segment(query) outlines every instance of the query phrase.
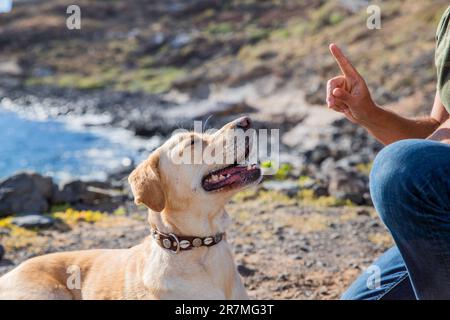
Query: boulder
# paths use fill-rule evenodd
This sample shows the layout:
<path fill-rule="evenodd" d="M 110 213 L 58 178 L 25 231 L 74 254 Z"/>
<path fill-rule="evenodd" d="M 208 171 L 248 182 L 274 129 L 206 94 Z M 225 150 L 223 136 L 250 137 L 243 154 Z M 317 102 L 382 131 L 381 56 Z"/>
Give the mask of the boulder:
<path fill-rule="evenodd" d="M 315 165 L 319 165 L 326 159 L 332 156 L 332 152 L 328 145 L 324 144 L 318 144 L 318 145 L 313 148 L 313 149 L 305 151 L 304 153 L 307 163 L 313 164 Z"/>
<path fill-rule="evenodd" d="M 364 175 L 356 171 L 347 171 L 343 169 L 338 167 L 330 173 L 329 178 L 329 183 L 328 190 L 330 195 L 338 199 L 343 200 L 349 200 L 356 204 L 361 205 L 366 204 L 369 197 L 368 178 Z"/>
<path fill-rule="evenodd" d="M 0 216 L 4 216 L 16 213 L 43 213 L 49 210 L 49 201 L 52 197 L 53 191 L 54 190 L 53 185 L 52 178 L 43 176 L 39 174 L 30 172 L 23 172 L 0 181 Z"/>
<path fill-rule="evenodd" d="M 59 191 L 55 192 L 52 199 L 52 203 L 58 204 L 67 203 L 72 204 L 76 204 L 95 205 L 101 202 L 107 201 L 116 195 L 109 183 L 105 182 L 96 181 L 86 182 L 79 180 L 75 180 L 67 183 L 63 185 Z"/>
<path fill-rule="evenodd" d="M 55 221 L 53 218 L 47 216 L 37 215 L 32 214 L 34 215 L 29 215 L 14 217 L 12 221 L 12 223 L 20 227 L 27 228 L 45 228 L 49 227 L 53 225 Z"/>

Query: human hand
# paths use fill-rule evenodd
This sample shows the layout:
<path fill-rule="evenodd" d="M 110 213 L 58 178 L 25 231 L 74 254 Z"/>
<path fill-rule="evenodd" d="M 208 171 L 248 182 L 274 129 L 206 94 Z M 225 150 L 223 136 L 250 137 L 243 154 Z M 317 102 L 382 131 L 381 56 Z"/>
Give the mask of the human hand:
<path fill-rule="evenodd" d="M 363 78 L 344 55 L 337 45 L 331 44 L 329 48 L 331 52 L 342 72 L 342 75 L 330 79 L 327 83 L 327 104 L 329 108 L 342 113 L 351 121 L 362 125 L 365 123 L 370 122 L 371 118 L 378 108 L 372 99 L 368 88 Z"/>

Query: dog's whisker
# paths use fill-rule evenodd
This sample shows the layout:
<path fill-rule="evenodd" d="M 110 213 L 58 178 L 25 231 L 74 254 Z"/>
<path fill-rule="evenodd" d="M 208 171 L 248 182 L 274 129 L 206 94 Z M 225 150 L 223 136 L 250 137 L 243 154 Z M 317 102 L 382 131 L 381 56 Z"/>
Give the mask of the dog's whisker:
<path fill-rule="evenodd" d="M 208 121 L 214 116 L 211 114 L 210 114 L 205 121 L 203 127 L 202 132 L 205 132 L 207 125 Z"/>

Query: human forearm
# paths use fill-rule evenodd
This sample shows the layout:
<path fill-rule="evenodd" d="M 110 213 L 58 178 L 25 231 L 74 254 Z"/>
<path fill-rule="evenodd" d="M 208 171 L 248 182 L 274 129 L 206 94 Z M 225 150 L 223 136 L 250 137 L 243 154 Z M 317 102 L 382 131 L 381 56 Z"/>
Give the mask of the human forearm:
<path fill-rule="evenodd" d="M 359 124 L 366 128 L 377 140 L 386 145 L 402 139 L 411 139 L 413 138 L 424 139 L 431 135 L 440 125 L 440 122 L 430 116 L 420 118 L 412 119 L 400 116 L 394 112 L 385 109 L 378 106 L 374 106 L 369 117 L 360 121 Z"/>

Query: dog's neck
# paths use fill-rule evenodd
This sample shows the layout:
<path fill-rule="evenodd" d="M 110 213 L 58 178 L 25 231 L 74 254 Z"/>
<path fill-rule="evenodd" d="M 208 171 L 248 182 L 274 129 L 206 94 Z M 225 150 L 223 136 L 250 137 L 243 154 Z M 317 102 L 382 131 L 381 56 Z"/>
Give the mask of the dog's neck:
<path fill-rule="evenodd" d="M 144 286 L 151 289 L 156 282 L 161 284 L 154 293 L 158 298 L 164 298 L 164 293 L 173 290 L 165 285 L 169 283 L 176 283 L 193 292 L 193 296 L 198 297 L 198 292 L 214 292 L 216 299 L 231 299 L 236 292 L 243 292 L 239 298 L 248 298 L 237 274 L 230 246 L 224 239 L 217 244 L 209 247 L 204 246 L 185 251 L 181 251 L 177 254 L 163 248 L 149 237 L 149 241 L 145 242 L 147 246 L 142 277 Z M 165 233 L 173 233 L 177 235 L 205 237 L 224 232 L 228 224 L 229 216 L 222 207 L 218 212 L 213 213 L 208 217 L 200 219 L 190 212 L 169 212 L 164 213 L 149 212 L 149 221 L 151 226 Z M 182 217 L 182 219 L 169 219 L 168 215 Z M 202 281 L 207 273 L 210 281 Z"/>
<path fill-rule="evenodd" d="M 184 210 L 175 210 L 165 209 L 159 213 L 150 210 L 148 220 L 152 228 L 165 233 L 173 233 L 182 236 L 192 236 L 205 237 L 212 236 L 216 234 L 224 232 L 230 223 L 230 219 L 229 216 L 223 207 L 217 210 L 208 212 L 192 212 L 188 209 Z"/>

